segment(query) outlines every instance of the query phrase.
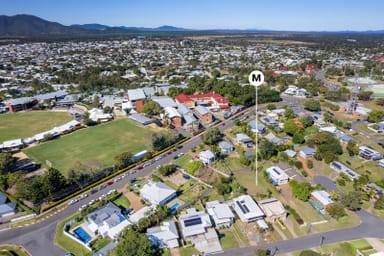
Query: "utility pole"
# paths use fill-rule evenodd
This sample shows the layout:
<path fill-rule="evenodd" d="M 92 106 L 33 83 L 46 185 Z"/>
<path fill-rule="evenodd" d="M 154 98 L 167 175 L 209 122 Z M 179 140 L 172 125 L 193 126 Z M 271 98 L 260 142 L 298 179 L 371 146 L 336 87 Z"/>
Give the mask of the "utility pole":
<path fill-rule="evenodd" d="M 255 106 L 256 114 L 255 112 L 256 120 L 255 119 L 256 127 L 256 140 L 255 144 L 256 150 L 255 148 L 256 154 L 255 169 L 255 176 L 256 174 L 255 181 L 257 187 L 258 185 L 258 87 L 264 83 L 264 76 L 262 72 L 258 71 L 252 71 L 249 76 L 249 83 L 254 86 L 255 86 L 256 96 L 255 102 Z"/>

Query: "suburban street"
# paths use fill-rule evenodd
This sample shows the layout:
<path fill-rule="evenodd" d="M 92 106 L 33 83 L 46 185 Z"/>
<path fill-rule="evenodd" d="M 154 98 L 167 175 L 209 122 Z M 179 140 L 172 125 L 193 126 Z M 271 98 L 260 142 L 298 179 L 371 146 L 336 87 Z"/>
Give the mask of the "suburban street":
<path fill-rule="evenodd" d="M 54 244 L 54 240 L 57 223 L 62 220 L 76 213 L 81 205 L 86 204 L 90 201 L 98 198 L 112 189 L 122 189 L 132 179 L 149 175 L 156 169 L 156 166 L 169 163 L 178 153 L 185 152 L 201 143 L 201 133 L 182 144 L 182 147 L 168 154 L 164 153 L 165 157 L 146 167 L 139 171 L 133 172 L 128 170 L 124 178 L 103 189 L 72 205 L 68 206 L 62 211 L 38 223 L 26 227 L 4 230 L 0 231 L 0 244 L 16 244 L 24 246 L 32 255 L 44 256 L 63 255 L 66 253 Z M 307 248 L 319 246 L 322 240 L 324 244 L 326 244 L 367 237 L 383 237 L 384 222 L 365 211 L 363 210 L 357 212 L 361 220 L 361 224 L 356 227 L 316 234 L 289 240 L 286 240 L 259 246 L 245 247 L 223 252 L 219 255 L 253 255 L 254 248 L 265 248 L 269 249 L 273 252 L 280 253 L 290 252 Z M 322 176 L 315 176 L 313 181 L 322 185 L 331 191 L 338 190 L 333 181 L 326 177 Z M 237 115 L 216 125 L 221 131 L 233 126 L 233 121 Z M 254 108 L 243 110 L 244 116 L 254 113 Z M 287 104 L 286 100 L 276 104 L 279 107 Z M 265 108 L 265 105 L 261 105 L 258 110 Z"/>
<path fill-rule="evenodd" d="M 254 255 L 253 251 L 257 248 L 268 249 L 277 256 L 280 253 L 286 253 L 314 247 L 321 246 L 321 243 L 328 244 L 363 238 L 368 237 L 383 238 L 384 221 L 370 214 L 363 210 L 357 212 L 362 222 L 361 224 L 355 227 L 343 229 L 310 235 L 294 239 L 281 241 L 264 245 L 247 247 L 235 249 L 224 252 L 218 255 L 226 256 L 239 255 L 243 256 Z"/>

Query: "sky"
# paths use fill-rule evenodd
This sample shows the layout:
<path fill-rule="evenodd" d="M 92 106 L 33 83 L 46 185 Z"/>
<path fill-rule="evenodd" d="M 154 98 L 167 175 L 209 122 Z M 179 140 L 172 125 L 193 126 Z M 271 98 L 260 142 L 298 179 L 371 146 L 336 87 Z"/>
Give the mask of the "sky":
<path fill-rule="evenodd" d="M 156 27 L 166 25 L 195 29 L 262 29 L 308 31 L 369 30 L 384 30 L 384 1 L 380 0 L 64 0 L 0 0 L 0 15 L 31 14 L 50 21 L 55 21 L 65 25 L 95 23 L 114 26 Z"/>

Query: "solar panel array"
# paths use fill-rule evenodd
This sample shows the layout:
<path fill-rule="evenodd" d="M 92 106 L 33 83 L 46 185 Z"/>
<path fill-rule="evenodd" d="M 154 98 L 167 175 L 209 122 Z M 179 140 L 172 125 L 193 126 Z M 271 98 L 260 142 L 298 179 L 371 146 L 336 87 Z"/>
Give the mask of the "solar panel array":
<path fill-rule="evenodd" d="M 244 201 L 238 202 L 240 201 L 236 201 L 237 204 L 241 210 L 244 214 L 249 213 L 250 211 L 246 205 L 241 203 L 244 203 Z"/>
<path fill-rule="evenodd" d="M 193 226 L 195 225 L 202 224 L 202 221 L 200 217 L 196 217 L 198 218 L 189 219 L 184 221 L 185 228 L 186 227 Z"/>

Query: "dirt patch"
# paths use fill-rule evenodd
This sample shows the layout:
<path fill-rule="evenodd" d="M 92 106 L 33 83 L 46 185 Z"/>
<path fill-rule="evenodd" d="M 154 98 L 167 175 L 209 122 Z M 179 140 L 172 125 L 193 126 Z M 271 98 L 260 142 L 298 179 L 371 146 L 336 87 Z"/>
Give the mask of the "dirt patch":
<path fill-rule="evenodd" d="M 303 159 L 299 157 L 297 157 L 297 160 L 301 162 L 303 167 L 303 168 L 307 174 L 311 177 L 315 176 L 315 173 L 309 168 L 308 168 L 306 160 Z"/>
<path fill-rule="evenodd" d="M 194 175 L 203 181 L 208 184 L 213 184 L 217 182 L 221 179 L 221 176 L 213 170 L 211 168 L 207 168 L 207 167 L 205 168 L 197 173 L 198 174 Z"/>
<path fill-rule="evenodd" d="M 124 195 L 126 196 L 129 201 L 130 201 L 131 205 L 130 207 L 134 209 L 136 211 L 142 208 L 143 207 L 143 203 L 142 205 L 140 197 L 135 194 L 136 193 L 130 192 L 126 192 Z"/>
<path fill-rule="evenodd" d="M 167 177 L 166 179 L 170 181 L 174 184 L 178 186 L 180 186 L 187 182 L 186 178 L 185 180 L 182 173 L 180 172 L 175 172 L 175 173 Z"/>
<path fill-rule="evenodd" d="M 174 256 L 180 256 L 179 248 L 171 248 L 170 251 L 171 255 Z"/>

